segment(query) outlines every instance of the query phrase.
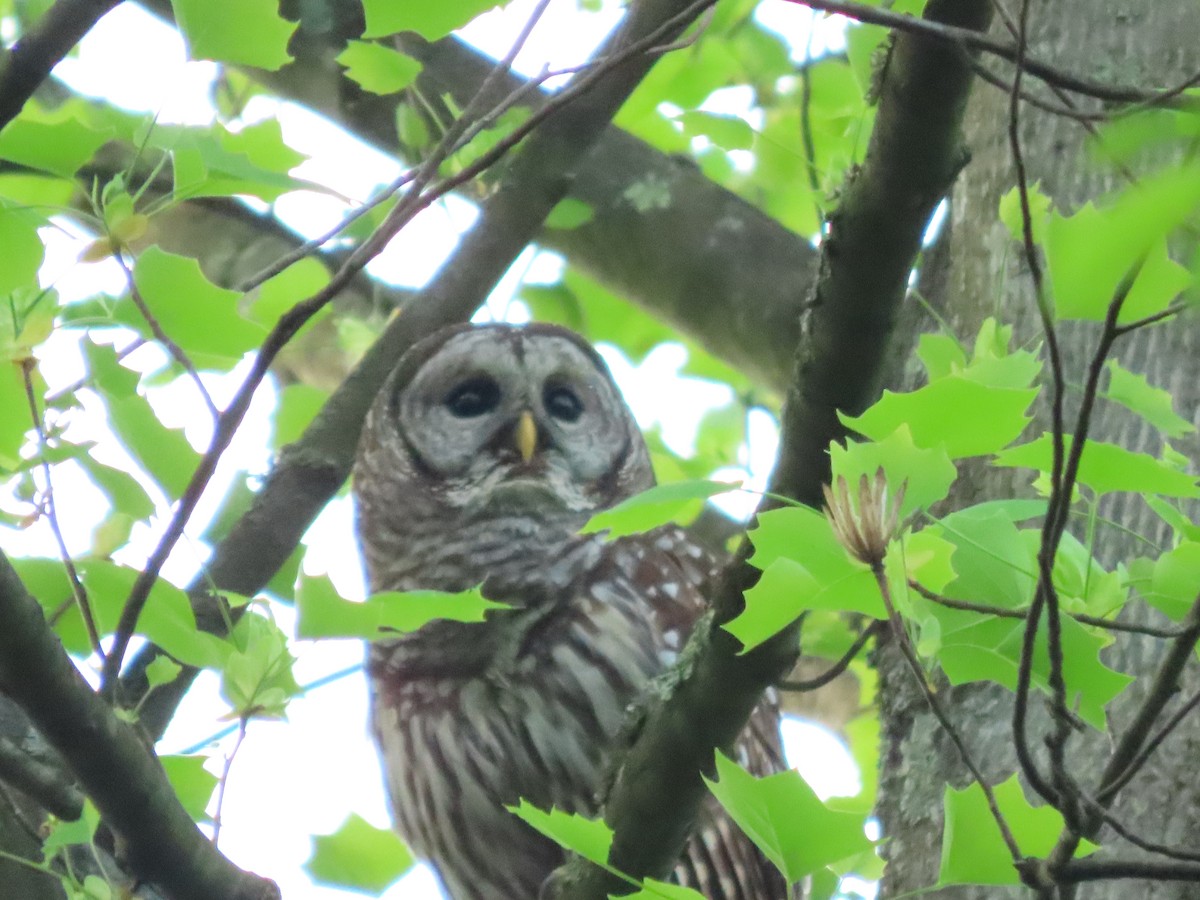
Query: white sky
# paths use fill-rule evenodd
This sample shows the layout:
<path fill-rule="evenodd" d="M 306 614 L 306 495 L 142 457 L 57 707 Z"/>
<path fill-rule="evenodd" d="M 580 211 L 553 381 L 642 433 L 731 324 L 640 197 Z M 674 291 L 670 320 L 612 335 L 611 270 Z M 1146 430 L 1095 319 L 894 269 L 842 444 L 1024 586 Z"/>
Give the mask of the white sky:
<path fill-rule="evenodd" d="M 323 900 L 362 896 L 310 883 L 301 866 L 311 852 L 310 835 L 333 832 L 351 811 L 384 828 L 388 818 L 375 752 L 366 734 L 366 687 L 357 673 L 291 702 L 288 722 L 253 722 L 232 768 L 226 794 L 220 845 L 238 864 L 278 880 L 286 900 Z M 213 117 L 209 94 L 217 68 L 208 62 L 187 62 L 179 36 L 131 4 L 123 4 L 104 17 L 75 55 L 54 70 L 77 89 L 168 122 L 206 123 Z M 704 409 L 728 402 L 728 389 L 677 374 L 687 357 L 681 347 L 662 347 L 635 368 L 616 352 L 604 352 L 642 427 L 660 424 L 668 444 L 686 452 Z M 247 110 L 247 120 L 278 116 L 289 144 L 313 157 L 294 173 L 327 185 L 359 201 L 398 174 L 398 163 L 353 140 L 302 108 L 258 97 Z M 377 277 L 413 287 L 423 284 L 453 248 L 457 234 L 472 222 L 473 206 L 453 199 L 427 210 L 370 268 Z M 516 65 L 526 73 L 580 62 L 619 17 L 612 2 L 581 26 L 574 2 L 553 3 Z M 344 595 L 360 598 L 363 591 L 348 499 L 335 500 L 306 534 L 306 570 L 329 572 Z M 797 721 L 785 724 L 790 758 L 822 795 L 856 793 L 858 774 L 841 744 L 827 733 Z M 221 469 L 188 533 L 199 534 L 237 467 L 264 474 L 269 464 L 267 422 L 275 394 L 268 385 L 260 393 L 228 457 L 238 463 Z M 119 294 L 123 278 L 114 266 L 76 264 L 82 240 L 47 232 L 48 258 L 42 275 L 68 297 L 92 294 L 101 286 Z M 192 747 L 227 726 L 216 676 L 205 672 L 187 698 L 159 750 L 168 754 Z M 63 528 L 71 552 L 83 554 L 104 511 L 104 501 L 82 472 L 67 465 L 54 470 Z M 209 434 L 192 385 L 183 379 L 147 393 L 166 424 L 185 427 L 194 446 L 205 446 Z M 297 680 L 303 684 L 362 661 L 357 641 L 295 642 Z M 275 210 L 289 224 L 307 235 L 324 231 L 343 215 L 347 207 L 327 195 L 304 193 L 282 197 Z M 494 56 L 503 53 L 534 0 L 515 0 L 506 11 L 488 13 L 464 31 L 463 36 Z M 562 263 L 552 255 L 527 253 L 493 295 L 492 308 L 521 317 L 511 304 L 517 278 L 553 281 Z M 43 371 L 52 389 L 80 378 L 84 372 L 73 338 L 57 335 L 39 352 Z M 811 19 L 807 11 L 781 0 L 760 6 L 759 21 L 786 36 L 802 56 Z M 127 467 L 105 428 L 99 405 L 85 400 L 83 414 L 73 421 L 70 437 L 98 440 L 97 457 Z M 774 423 L 760 412 L 751 417 L 752 483 L 762 486 L 775 449 Z M 15 554 L 56 556 L 47 528 L 40 525 L 22 532 L 3 532 L 5 551 Z M 439 897 L 433 877 L 421 866 L 383 895 L 389 900 Z M 184 539 L 163 573 L 176 584 L 185 584 L 203 561 L 201 549 Z M 731 90 L 714 95 L 710 109 L 752 116 L 746 92 Z M 240 380 L 244 366 L 229 376 L 203 375 L 209 391 L 220 406 Z M 144 527 L 120 561 L 140 565 L 156 536 Z M 130 359 L 149 370 L 160 365 L 159 351 L 149 347 Z M 840 45 L 840 26 L 820 30 L 815 46 Z M 227 737 L 211 755 L 214 772 L 233 743 Z M 281 606 L 274 611 L 284 631 L 292 632 L 291 610 Z M 742 495 L 743 511 L 753 505 L 754 497 Z"/>

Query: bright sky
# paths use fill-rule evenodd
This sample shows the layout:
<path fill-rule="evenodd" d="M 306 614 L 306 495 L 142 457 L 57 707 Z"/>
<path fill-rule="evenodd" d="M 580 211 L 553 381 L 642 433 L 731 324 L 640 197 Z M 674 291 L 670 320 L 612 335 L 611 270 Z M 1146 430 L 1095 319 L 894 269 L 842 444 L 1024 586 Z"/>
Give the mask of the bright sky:
<path fill-rule="evenodd" d="M 366 687 L 356 673 L 319 688 L 289 705 L 289 722 L 254 721 L 232 767 L 225 800 L 220 846 L 240 865 L 277 879 L 287 900 L 328 900 L 359 895 L 312 884 L 301 868 L 311 851 L 310 835 L 333 832 L 351 811 L 382 827 L 389 821 L 375 753 L 366 733 Z M 210 63 L 188 62 L 178 35 L 129 3 L 108 14 L 85 40 L 77 57 L 64 61 L 55 72 L 78 90 L 157 116 L 161 122 L 207 123 L 213 115 L 209 95 L 216 68 Z M 634 368 L 619 353 L 604 351 L 642 426 L 661 425 L 667 443 L 686 451 L 705 408 L 728 402 L 728 389 L 677 374 L 687 355 L 681 347 L 662 347 Z M 259 98 L 247 110 L 247 119 L 278 116 L 289 144 L 312 156 L 295 174 L 329 185 L 344 196 L 361 199 L 397 175 L 398 163 L 351 139 L 304 109 Z M 371 267 L 377 277 L 413 287 L 425 283 L 475 214 L 469 203 L 452 199 L 425 212 Z M 516 64 L 526 72 L 580 62 L 618 19 L 617 5 L 609 2 L 581 28 L 575 3 L 554 2 Z M 335 500 L 306 535 L 308 571 L 328 571 L 346 597 L 363 596 L 349 500 Z M 825 731 L 790 721 L 785 726 L 790 759 L 823 795 L 855 793 L 858 774 L 841 744 Z M 186 700 L 161 747 L 162 753 L 211 751 L 210 737 L 227 727 L 216 675 L 204 674 Z M 42 276 L 69 298 L 94 293 L 98 285 L 119 294 L 123 280 L 113 265 L 80 265 L 74 261 L 85 238 L 47 232 L 48 259 Z M 66 542 L 73 553 L 85 553 L 106 505 L 81 472 L 65 465 L 56 470 L 55 490 L 60 498 Z M 362 648 L 356 641 L 296 642 L 296 677 L 302 685 L 361 662 Z M 185 379 L 148 393 L 166 423 L 183 427 L 196 447 L 208 443 L 206 417 L 198 414 L 194 388 Z M 266 421 L 274 402 L 273 389 L 265 386 L 228 456 L 253 474 L 265 474 L 268 464 Z M 321 232 L 343 216 L 346 206 L 327 195 L 299 194 L 282 198 L 276 212 L 305 235 Z M 473 23 L 462 35 L 494 56 L 503 53 L 534 0 L 515 0 L 505 12 L 492 12 Z M 554 281 L 561 264 L 551 253 L 519 260 L 490 301 L 494 313 L 520 319 L 524 310 L 511 300 L 518 280 Z M 809 37 L 809 12 L 782 1 L 763 4 L 758 14 L 763 24 L 787 36 L 800 58 Z M 84 375 L 73 339 L 55 336 L 39 356 L 52 390 Z M 84 398 L 84 412 L 72 422 L 70 437 L 98 440 L 97 457 L 114 464 L 128 466 L 105 428 L 99 405 Z M 775 450 L 774 423 L 762 413 L 750 420 L 750 483 L 761 487 Z M 56 556 L 47 528 L 36 526 L 25 532 L 4 532 L 6 553 Z M 383 895 L 390 900 L 439 897 L 430 872 L 420 867 Z M 163 573 L 177 584 L 186 584 L 203 560 L 201 547 L 184 540 Z M 189 532 L 197 535 L 221 498 L 235 467 L 221 469 Z M 713 96 L 710 109 L 750 116 L 747 93 L 729 89 Z M 203 377 L 218 406 L 226 401 L 244 372 Z M 145 528 L 120 561 L 139 566 L 155 539 Z M 813 48 L 839 47 L 842 31 L 837 25 L 817 30 Z M 159 350 L 144 348 L 129 363 L 150 370 L 162 364 Z M 284 631 L 292 632 L 291 610 L 277 606 L 273 611 Z M 233 740 L 224 738 L 210 765 L 217 772 Z M 743 494 L 743 512 L 755 499 Z"/>

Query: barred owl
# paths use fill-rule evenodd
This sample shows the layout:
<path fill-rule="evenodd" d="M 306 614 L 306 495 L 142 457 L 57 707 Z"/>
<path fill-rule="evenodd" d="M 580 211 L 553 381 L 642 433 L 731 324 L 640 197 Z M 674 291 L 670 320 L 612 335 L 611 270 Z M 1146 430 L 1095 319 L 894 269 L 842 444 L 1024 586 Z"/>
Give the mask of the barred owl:
<path fill-rule="evenodd" d="M 532 900 L 562 859 L 562 851 L 503 808 L 523 797 L 536 806 L 595 815 L 597 788 L 626 709 L 649 680 L 670 665 L 704 606 L 701 590 L 715 561 L 675 526 L 610 542 L 577 531 L 590 516 L 654 484 L 646 446 L 602 359 L 578 335 L 553 325 L 452 327 L 433 335 L 406 354 L 378 397 L 367 419 L 354 473 L 359 533 L 372 590 L 460 590 L 482 583 L 486 597 L 510 605 L 479 624 L 437 620 L 416 632 L 371 645 L 367 654 L 374 726 L 397 828 L 417 852 L 432 863 L 455 900 Z M 712 900 L 778 900 L 788 894 L 782 878 L 715 804 L 708 803 L 674 875 Z M 743 762 L 762 774 L 780 767 L 777 709 L 764 702 L 736 748 Z"/>

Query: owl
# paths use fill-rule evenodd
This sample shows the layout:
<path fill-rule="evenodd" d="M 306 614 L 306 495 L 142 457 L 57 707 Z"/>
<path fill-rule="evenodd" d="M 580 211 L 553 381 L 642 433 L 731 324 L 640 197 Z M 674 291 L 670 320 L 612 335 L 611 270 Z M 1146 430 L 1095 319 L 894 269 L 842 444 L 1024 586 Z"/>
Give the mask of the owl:
<path fill-rule="evenodd" d="M 479 624 L 437 620 L 415 632 L 369 645 L 367 667 L 372 696 L 372 729 L 382 758 L 396 826 L 415 851 L 432 863 L 455 900 L 533 900 L 564 856 L 561 850 L 504 808 L 523 798 L 537 806 L 594 816 L 599 812 L 596 794 L 627 710 L 648 682 L 672 663 L 705 606 L 701 589 L 715 569 L 715 560 L 676 526 L 609 541 L 578 530 L 591 516 L 653 485 L 654 479 L 645 443 L 602 359 L 580 336 L 555 325 L 450 327 L 413 346 L 392 374 L 367 417 L 354 471 L 359 537 L 372 590 L 463 590 L 482 584 L 485 597 L 506 605 Z M 781 900 L 789 895 L 782 877 L 710 798 L 674 876 L 712 900 Z M 761 775 L 781 768 L 777 708 L 765 700 L 735 749 L 742 762 Z"/>

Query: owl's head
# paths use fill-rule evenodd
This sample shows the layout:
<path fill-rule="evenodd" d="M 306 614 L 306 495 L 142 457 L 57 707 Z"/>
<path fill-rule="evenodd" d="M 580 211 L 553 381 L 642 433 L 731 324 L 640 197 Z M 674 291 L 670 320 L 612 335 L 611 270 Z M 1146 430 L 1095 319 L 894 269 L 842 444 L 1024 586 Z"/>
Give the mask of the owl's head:
<path fill-rule="evenodd" d="M 567 329 L 542 323 L 523 326 L 491 324 L 448 327 L 414 346 L 401 360 L 373 407 L 364 432 L 355 484 L 361 500 L 366 491 L 361 477 L 368 473 L 375 482 L 386 478 L 395 489 L 393 503 L 436 501 L 447 512 L 458 511 L 472 518 L 518 513 L 579 515 L 604 509 L 654 483 L 645 443 L 603 360 L 582 338 Z"/>

